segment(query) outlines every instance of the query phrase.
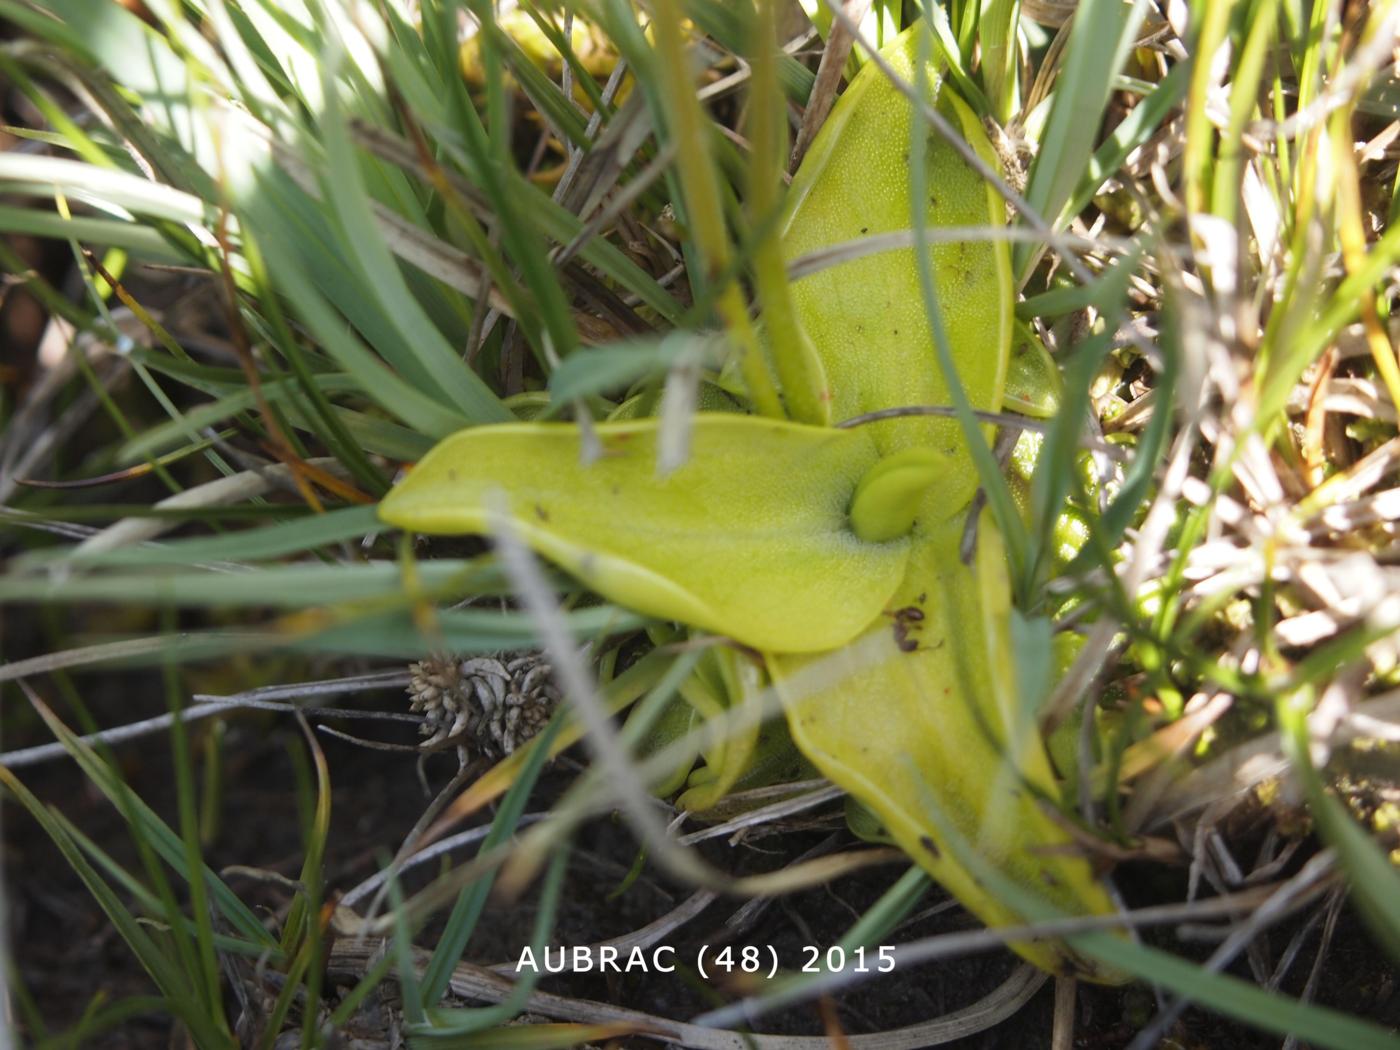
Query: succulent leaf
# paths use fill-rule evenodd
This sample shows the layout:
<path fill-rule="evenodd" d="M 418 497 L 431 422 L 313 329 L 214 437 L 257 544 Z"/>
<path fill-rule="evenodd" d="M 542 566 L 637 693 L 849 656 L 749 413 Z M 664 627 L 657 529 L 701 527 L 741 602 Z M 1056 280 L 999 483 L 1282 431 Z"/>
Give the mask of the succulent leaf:
<path fill-rule="evenodd" d="M 949 474 L 949 457 L 930 449 L 914 447 L 883 457 L 860 481 L 851 505 L 851 523 L 857 536 L 869 542 L 884 542 L 910 533 L 922 500 L 932 487 Z"/>
<path fill-rule="evenodd" d="M 948 142 L 930 129 L 923 158 L 909 158 L 913 106 L 876 65 L 868 62 L 838 101 L 793 180 L 782 250 L 787 261 L 869 236 L 906 231 L 910 225 L 910 164 L 925 163 L 930 197 L 926 219 L 930 233 L 949 226 L 1004 226 L 1006 206 L 997 194 Z M 804 277 L 793 284 L 794 308 L 823 362 L 832 395 L 832 418 L 838 421 L 883 408 L 950 404 L 949 386 L 940 369 L 925 309 L 912 247 L 849 259 Z M 1013 294 L 1009 250 L 1004 240 L 968 240 L 933 244 L 934 274 L 943 316 L 961 381 L 975 410 L 1000 410 L 1011 336 Z M 944 493 L 937 505 L 952 513 L 966 504 L 977 484 L 958 424 L 951 419 L 905 418 L 870 425 L 883 453 L 916 445 L 938 449 L 969 465 L 959 472 L 959 491 Z M 928 96 L 985 162 L 996 168 L 995 154 L 976 115 L 933 74 Z M 920 27 L 915 26 L 884 50 L 881 55 L 903 80 L 913 83 Z"/>
<path fill-rule="evenodd" d="M 1055 799 L 1059 792 L 1035 722 L 1017 713 L 1009 632 L 1009 586 L 1004 553 L 989 514 L 981 519 L 975 563 L 967 567 L 958 556 L 966 519 L 960 515 L 917 537 L 907 574 L 884 615 L 860 638 L 833 654 L 769 654 L 769 667 L 786 709 L 793 740 L 826 776 L 858 798 L 908 854 L 989 926 L 1005 926 L 1025 921 L 961 863 L 946 839 L 951 828 L 989 864 L 1019 885 L 1031 888 L 1067 914 L 1109 913 L 1114 907 L 1085 860 L 1066 850 L 1070 838 L 1043 813 L 1041 799 Z M 1053 972 L 1102 980 L 1114 978 L 1059 941 L 1014 944 L 1022 956 Z"/>
<path fill-rule="evenodd" d="M 879 458 L 873 441 L 865 434 L 728 414 L 696 415 L 690 461 L 664 478 L 657 475 L 658 420 L 597 424 L 603 454 L 588 466 L 581 465 L 582 441 L 578 428 L 568 424 L 510 424 L 464 430 L 438 444 L 381 503 L 382 520 L 406 529 L 435 534 L 488 533 L 493 492 L 505 494 L 513 523 L 523 540 L 601 595 L 641 612 L 725 634 L 755 648 L 797 652 L 831 649 L 853 638 L 877 615 L 902 577 L 909 542 L 865 543 L 852 532 L 847 511 L 858 482 Z"/>

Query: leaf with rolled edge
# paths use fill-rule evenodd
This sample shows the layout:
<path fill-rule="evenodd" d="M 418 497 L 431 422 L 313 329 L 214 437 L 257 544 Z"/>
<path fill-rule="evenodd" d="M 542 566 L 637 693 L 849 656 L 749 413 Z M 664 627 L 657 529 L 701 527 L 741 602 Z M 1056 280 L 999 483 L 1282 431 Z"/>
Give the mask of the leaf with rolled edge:
<path fill-rule="evenodd" d="M 494 492 L 504 493 L 514 526 L 523 540 L 604 597 L 643 613 L 725 634 L 755 648 L 801 653 L 838 647 L 856 636 L 878 615 L 902 577 L 910 541 L 862 542 L 850 529 L 848 510 L 857 483 L 879 457 L 874 443 L 866 434 L 728 414 L 698 414 L 694 419 L 691 460 L 665 477 L 657 476 L 658 420 L 598 424 L 595 429 L 602 451 L 596 462 L 583 466 L 581 432 L 571 424 L 506 424 L 463 430 L 439 443 L 379 505 L 382 520 L 405 529 L 437 534 L 489 533 Z"/>
<path fill-rule="evenodd" d="M 912 247 L 847 260 L 798 279 L 792 286 L 794 309 L 821 359 L 832 394 L 831 418 L 838 421 L 876 410 L 915 405 L 949 405 L 949 385 L 939 366 Z M 793 179 L 781 251 L 786 260 L 872 236 L 910 229 L 910 150 L 912 105 L 875 63 L 868 63 L 840 98 Z M 1004 241 L 979 240 L 933 244 L 931 251 L 938 299 L 959 377 L 974 409 L 999 411 L 1010 348 L 1013 302 L 1009 248 Z M 1003 227 L 1007 218 L 1001 198 L 946 140 L 930 129 L 923 156 L 930 199 L 926 220 L 928 230 L 952 226 Z M 948 453 L 968 466 L 954 475 L 962 484 L 940 501 L 946 516 L 967 504 L 977 483 L 957 421 L 924 417 L 881 422 L 870 427 L 883 454 L 916 445 Z M 997 168 L 995 155 L 976 115 L 931 71 L 929 99 L 991 168 Z M 915 26 L 881 52 L 883 58 L 904 81 L 913 84 L 920 28 Z"/>
<path fill-rule="evenodd" d="M 981 520 L 976 561 L 969 567 L 958 558 L 966 515 L 958 515 L 930 530 L 916 530 L 907 574 L 883 615 L 862 637 L 835 653 L 811 655 L 767 654 L 794 741 L 828 778 L 861 800 L 909 855 L 990 927 L 1013 925 L 1026 921 L 977 878 L 950 847 L 949 834 L 957 835 L 994 869 L 1069 915 L 1112 913 L 1112 902 L 1084 859 L 1065 851 L 1070 838 L 1042 809 L 1041 799 L 1055 799 L 1059 793 L 1035 723 L 1020 714 L 1014 701 L 1014 665 L 1009 636 L 1009 587 L 1001 544 L 988 515 Z M 1051 971 L 1100 981 L 1118 979 L 1059 940 L 1013 944 L 1025 958 Z"/>

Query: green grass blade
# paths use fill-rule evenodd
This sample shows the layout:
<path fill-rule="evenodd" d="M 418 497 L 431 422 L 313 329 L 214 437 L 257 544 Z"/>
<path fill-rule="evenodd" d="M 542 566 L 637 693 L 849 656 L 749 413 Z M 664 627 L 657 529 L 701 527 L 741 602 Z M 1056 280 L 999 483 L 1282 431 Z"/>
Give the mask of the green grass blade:
<path fill-rule="evenodd" d="M 266 316 L 269 340 L 289 363 L 311 408 L 303 416 L 299 422 L 308 429 L 314 430 L 334 456 L 349 469 L 352 475 L 369 494 L 378 498 L 387 490 L 388 484 L 378 468 L 368 460 L 367 452 L 385 450 L 373 441 L 358 440 L 351 427 L 317 385 L 312 369 L 311 355 L 304 351 L 288 323 L 255 240 L 244 232 L 243 253 L 248 265 L 254 296 Z"/>
<path fill-rule="evenodd" d="M 52 197 L 55 187 L 74 200 L 89 202 L 107 209 L 115 207 L 149 217 L 203 228 L 214 223 L 216 216 L 199 198 L 170 186 L 153 182 L 143 177 L 70 159 L 23 154 L 11 151 L 0 153 L 0 180 L 8 181 L 12 192 L 27 191 L 39 196 Z"/>
<path fill-rule="evenodd" d="M 1057 229 L 1068 219 L 1065 207 L 1088 167 L 1094 151 L 1094 142 L 1110 95 L 1113 75 L 1122 67 L 1145 13 L 1146 3 L 1136 0 L 1130 8 L 1121 0 L 1083 0 L 1075 9 L 1074 22 L 1039 151 L 1031 168 L 1025 196 L 1028 203 Z M 1014 268 L 1023 278 L 1040 254 L 1023 243 L 1015 248 Z"/>
<path fill-rule="evenodd" d="M 0 783 L 30 814 L 40 825 L 84 884 L 165 997 L 162 1004 L 186 1024 L 202 1047 L 231 1047 L 232 1042 L 204 1012 L 187 974 L 157 943 L 87 860 L 74 842 L 38 799 L 7 769 L 0 767 Z"/>
<path fill-rule="evenodd" d="M 436 636 L 427 636 L 409 611 L 347 615 L 344 622 L 331 624 L 304 638 L 278 637 L 277 642 L 302 651 L 373 655 L 406 659 L 419 659 L 445 650 L 462 653 L 485 653 L 538 648 L 538 638 L 531 622 L 518 616 L 475 612 L 471 610 L 453 610 L 436 615 Z M 608 606 L 577 610 L 567 615 L 574 637 L 585 640 L 629 633 L 649 623 L 645 618 Z"/>
<path fill-rule="evenodd" d="M 242 389 L 213 401 L 198 405 L 183 412 L 176 418 L 149 427 L 117 448 L 115 458 L 120 465 L 141 462 L 191 440 L 191 435 L 206 427 L 215 426 L 258 407 L 258 396 L 244 385 Z M 301 385 L 294 379 L 262 383 L 260 392 L 266 404 L 279 405 L 289 400 L 294 401 L 301 396 Z M 342 392 L 358 390 L 355 379 L 343 375 L 317 377 L 317 386 L 329 392 Z"/>
<path fill-rule="evenodd" d="M 0 206 L 0 232 L 55 238 L 72 238 L 86 244 L 122 248 L 135 257 L 149 262 L 171 265 L 188 263 L 188 257 L 175 250 L 154 228 L 127 221 L 85 216 L 74 216 L 66 221 L 51 211 L 24 207 Z"/>
<path fill-rule="evenodd" d="M 163 860 L 188 881 L 189 874 L 183 844 L 179 836 L 123 784 L 114 768 L 90 746 L 79 739 L 47 708 L 39 707 L 40 714 L 57 740 L 61 742 L 88 778 L 114 805 L 128 807 L 136 823 L 132 833 L 140 835 Z M 223 917 L 246 939 L 275 950 L 276 944 L 255 914 L 243 903 L 211 869 L 201 864 L 201 877 L 205 880 L 213 903 Z"/>
<path fill-rule="evenodd" d="M 508 421 L 510 415 L 496 396 L 448 344 L 411 293 L 376 224 L 356 157 L 338 107 L 334 103 L 334 85 L 327 79 L 328 108 L 321 121 L 328 162 L 335 175 L 324 180 L 326 196 L 335 209 L 345 246 L 353 246 L 353 266 L 356 270 L 358 294 L 370 296 L 407 346 L 412 347 L 423 369 L 443 395 L 471 421 L 479 423 Z"/>
<path fill-rule="evenodd" d="M 178 568 L 158 571 L 153 567 L 139 571 L 73 575 L 66 579 L 48 575 L 0 577 L 0 600 L 107 602 L 194 607 L 256 606 L 295 609 L 316 605 L 401 597 L 403 593 L 402 573 L 397 562 L 382 560 L 356 564 L 309 564 L 273 565 L 236 573 L 214 572 Z M 494 569 L 477 560 L 437 559 L 420 566 L 419 571 L 425 592 L 445 598 L 474 592 L 497 576 Z M 493 622 L 506 614 L 482 612 L 475 613 Z"/>
<path fill-rule="evenodd" d="M 1075 216 L 1085 208 L 1107 179 L 1120 169 L 1132 152 L 1150 139 L 1168 116 L 1180 103 L 1189 85 L 1190 64 L 1182 63 L 1174 66 L 1113 130 L 1093 153 L 1083 178 L 1062 211 L 1065 216 Z"/>
<path fill-rule="evenodd" d="M 354 377 L 365 394 L 410 427 L 432 438 L 444 437 L 466 425 L 467 419 L 408 382 L 389 368 L 369 350 L 307 277 L 295 246 L 263 228 L 259 239 L 271 274 L 297 315 L 314 334 L 320 346 Z"/>
<path fill-rule="evenodd" d="M 534 311 L 516 319 L 534 346 L 541 362 L 550 361 L 543 342 L 547 334 L 552 355 L 567 356 L 579 343 L 566 295 L 542 246 L 536 212 L 523 206 L 528 196 L 528 182 L 510 161 L 504 136 L 491 140 L 457 73 L 456 31 L 450 36 L 451 90 L 447 92 L 447 111 L 465 156 L 469 159 L 468 174 L 485 193 L 499 226 L 500 236 L 534 299 Z M 455 4 L 435 5 L 451 12 L 451 27 L 457 25 Z M 489 10 L 477 9 L 478 20 L 491 18 Z M 488 39 L 483 39 L 485 57 L 493 55 Z"/>
<path fill-rule="evenodd" d="M 509 996 L 491 1007 L 460 1010 L 429 1009 L 428 1015 L 432 1022 L 433 1046 L 453 1045 L 452 1037 L 481 1033 L 509 1021 L 523 1010 L 540 978 L 539 970 L 530 970 L 517 978 Z M 543 880 L 529 944 L 536 959 L 542 958 L 554 929 L 570 855 L 570 844 L 567 840 L 553 852 Z M 503 1045 L 492 1039 L 494 1045 Z"/>
<path fill-rule="evenodd" d="M 712 340 L 686 331 L 677 331 L 667 335 L 581 350 L 568 358 L 551 374 L 549 382 L 551 401 L 562 406 L 580 398 L 625 390 L 641 380 L 663 377 L 690 349 L 697 348 L 703 353 L 712 347 Z"/>
<path fill-rule="evenodd" d="M 992 449 L 988 444 L 956 367 L 935 282 L 927 233 L 927 170 L 924 164 L 910 164 L 909 203 L 915 255 L 923 299 L 940 369 L 947 382 L 956 417 L 1005 545 L 1013 580 L 1023 579 L 1028 562 L 1028 539 L 1025 526 Z M 925 147 L 926 137 L 932 133 L 922 107 L 912 106 L 910 155 L 921 156 Z M 921 36 L 915 87 L 920 97 L 926 97 L 928 57 L 935 42 L 930 29 Z"/>
<path fill-rule="evenodd" d="M 205 1015 L 223 1034 L 230 1031 L 223 1004 L 222 971 L 216 955 L 208 882 L 197 874 L 205 869 L 200 834 L 194 772 L 187 726 L 177 717 L 184 701 L 175 662 L 167 657 L 161 666 L 168 710 L 172 716 L 170 735 L 177 814 L 182 851 L 183 868 L 178 869 L 184 877 L 190 897 L 189 907 L 193 917 L 194 941 L 199 965 L 197 970 Z M 162 615 L 163 627 L 173 626 L 174 616 L 169 609 Z"/>
<path fill-rule="evenodd" d="M 1341 802 L 1327 791 L 1310 755 L 1311 738 L 1306 715 L 1313 706 L 1314 689 L 1307 688 L 1277 701 L 1276 710 L 1284 749 L 1303 785 L 1311 812 L 1327 842 L 1336 852 L 1339 863 L 1348 876 L 1348 884 L 1353 898 L 1380 942 L 1393 958 L 1400 959 L 1400 874 L 1382 849 L 1356 821 Z"/>
<path fill-rule="evenodd" d="M 1020 0 L 991 0 L 985 6 L 980 18 L 981 70 L 988 100 L 992 108 L 992 114 L 1001 126 L 1009 122 L 1017 105 L 1018 51 L 1017 27 L 1020 11 Z"/>
<path fill-rule="evenodd" d="M 212 561 L 233 562 L 262 561 L 348 541 L 357 541 L 380 530 L 375 507 L 353 507 L 228 535 L 173 540 L 162 544 L 89 553 L 77 551 L 64 559 L 76 564 L 98 567 L 127 566 L 188 566 Z"/>
<path fill-rule="evenodd" d="M 1031 595 L 1044 580 L 1056 547 L 1055 534 L 1076 476 L 1082 430 L 1091 410 L 1090 390 L 1106 356 L 1112 349 L 1122 315 L 1121 304 L 1124 300 L 1135 260 L 1129 259 L 1118 264 L 1095 284 L 1102 318 L 1102 328 L 1073 349 L 1064 365 L 1063 399 L 1042 446 L 1032 481 L 1032 541 L 1023 592 Z"/>
<path fill-rule="evenodd" d="M 1123 941 L 1105 933 L 1079 935 L 1071 939 L 1080 950 L 1145 981 L 1150 981 L 1221 1014 L 1235 1018 L 1261 1030 L 1294 1037 L 1330 1050 L 1396 1050 L 1400 1045 L 1400 1035 L 1373 1023 L 1330 1008 L 1303 1002 L 1260 987 L 1235 976 L 1205 971 L 1200 965 L 1147 946 Z"/>
<path fill-rule="evenodd" d="M 115 859 L 62 814 L 54 810 L 49 814 L 62 825 L 64 831 L 119 890 L 127 894 L 151 916 L 162 915 L 163 907 L 160 898 L 118 863 Z M 275 953 L 270 954 L 266 945 L 230 935 L 215 933 L 213 941 L 219 951 L 233 953 L 245 958 L 256 959 L 260 958 L 279 964 L 283 959 Z M 180 919 L 183 926 L 192 934 L 194 925 L 188 916 L 181 915 Z"/>
<path fill-rule="evenodd" d="M 747 46 L 745 24 L 738 5 L 717 2 L 713 0 L 690 0 L 684 5 L 686 12 L 702 30 L 734 54 L 745 54 Z M 787 99 L 799 105 L 805 105 L 815 81 L 815 74 L 791 55 L 785 53 L 778 57 L 777 68 L 778 81 Z"/>
<path fill-rule="evenodd" d="M 586 147 L 590 144 L 587 134 L 587 121 L 571 99 L 566 98 L 559 86 L 534 63 L 511 37 L 501 29 L 494 19 L 489 19 L 482 25 L 510 72 L 517 80 L 527 96 L 549 120 L 554 127 L 561 131 L 574 147 Z"/>
<path fill-rule="evenodd" d="M 421 1002 L 424 1007 L 435 1005 L 446 991 L 456 964 L 461 959 L 494 884 L 494 870 L 465 887 L 457 899 L 422 979 Z M 555 717 L 544 730 L 512 785 L 503 798 L 490 832 L 480 845 L 479 852 L 485 854 L 501 845 L 513 834 L 548 755 L 550 742 L 563 726 L 563 720 Z"/>

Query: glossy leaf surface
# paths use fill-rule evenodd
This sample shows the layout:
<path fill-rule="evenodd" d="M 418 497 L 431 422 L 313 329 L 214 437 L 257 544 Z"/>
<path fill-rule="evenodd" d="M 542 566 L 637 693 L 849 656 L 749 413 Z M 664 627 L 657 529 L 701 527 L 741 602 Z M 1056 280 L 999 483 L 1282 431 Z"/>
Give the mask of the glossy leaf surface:
<path fill-rule="evenodd" d="M 948 142 L 930 130 L 923 157 L 910 159 L 912 104 L 874 63 L 868 63 L 841 97 L 794 178 L 782 252 L 788 260 L 867 237 L 910 229 L 910 164 L 925 163 L 930 196 L 926 220 L 929 230 L 953 226 L 999 227 L 1005 224 L 1005 207 L 999 196 Z M 793 286 L 794 307 L 820 355 L 833 394 L 832 417 L 838 421 L 879 409 L 916 405 L 949 405 L 949 385 L 938 364 L 911 247 L 847 260 L 800 279 Z M 1004 241 L 978 240 L 934 244 L 932 254 L 940 305 L 961 380 L 975 409 L 994 411 L 1000 409 L 1010 343 L 1012 294 L 1009 250 Z M 869 426 L 884 453 L 915 445 L 937 449 L 964 463 L 970 462 L 956 421 L 949 419 L 909 418 Z M 983 128 L 965 104 L 931 75 L 929 98 L 982 158 L 995 169 L 996 161 Z M 881 54 L 903 81 L 913 83 L 918 28 L 902 36 Z M 954 473 L 960 482 L 929 505 L 955 511 L 971 497 L 975 482 L 971 468 Z"/>
<path fill-rule="evenodd" d="M 642 612 L 725 634 L 755 648 L 799 652 L 833 649 L 857 635 L 879 612 L 903 575 L 908 539 L 866 544 L 851 531 L 847 512 L 858 481 L 877 460 L 875 444 L 863 433 L 819 428 L 729 414 L 696 415 L 690 461 L 664 478 L 657 475 L 657 420 L 596 425 L 603 454 L 585 467 L 580 430 L 569 424 L 513 424 L 464 430 L 438 444 L 381 503 L 382 519 L 403 528 L 434 534 L 488 533 L 493 493 L 505 498 L 516 530 L 531 546 L 607 598 Z"/>
<path fill-rule="evenodd" d="M 974 565 L 966 566 L 958 558 L 965 520 L 960 516 L 916 537 L 908 572 L 885 614 L 858 640 L 836 652 L 817 655 L 770 654 L 769 661 L 795 742 L 829 779 L 846 789 L 872 811 L 904 850 L 989 926 L 1010 925 L 1024 921 L 953 855 L 948 834 L 958 834 L 994 869 L 1070 914 L 1112 912 L 1112 904 L 1083 859 L 1063 851 L 1070 839 L 1042 813 L 1040 798 L 1055 799 L 1058 791 L 1036 724 L 1017 713 L 1009 632 L 1009 593 L 1004 554 L 989 515 L 983 516 Z M 1017 945 L 1020 954 L 1055 973 L 1104 977 L 1060 941 Z"/>

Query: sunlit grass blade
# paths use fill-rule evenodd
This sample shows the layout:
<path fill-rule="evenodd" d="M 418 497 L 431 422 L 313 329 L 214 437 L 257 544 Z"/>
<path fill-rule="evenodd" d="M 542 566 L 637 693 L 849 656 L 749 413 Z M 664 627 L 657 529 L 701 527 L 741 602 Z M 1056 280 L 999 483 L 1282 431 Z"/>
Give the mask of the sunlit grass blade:
<path fill-rule="evenodd" d="M 293 307 L 293 311 L 315 334 L 320 345 L 356 378 L 365 394 L 410 426 L 432 437 L 442 437 L 466 425 L 467 420 L 395 373 L 376 357 L 307 277 L 297 248 L 286 239 L 286 232 L 275 213 L 263 215 L 268 225 L 260 231 L 260 241 L 270 272 Z"/>
<path fill-rule="evenodd" d="M 694 91 L 690 54 L 685 41 L 678 0 L 663 0 L 656 13 L 653 29 L 657 39 L 655 55 L 637 64 L 653 73 L 647 88 L 655 94 L 655 107 L 664 115 L 668 133 L 677 151 L 676 180 L 680 187 L 683 219 L 688 226 L 695 261 L 689 273 L 692 285 L 701 294 L 713 290 L 716 309 L 735 348 L 735 359 L 750 400 L 758 414 L 781 419 L 785 414 L 776 384 L 737 285 L 727 273 L 733 253 L 724 209 L 724 193 L 713 126 Z"/>
<path fill-rule="evenodd" d="M 377 227 L 340 110 L 333 101 L 335 94 L 329 78 L 326 83 L 328 107 L 320 120 L 329 163 L 337 175 L 324 181 L 327 198 L 335 206 L 341 243 L 355 248 L 346 257 L 355 273 L 354 287 L 373 298 L 380 312 L 414 354 L 428 380 L 472 422 L 500 422 L 510 417 L 496 396 L 449 345 L 411 293 Z"/>
<path fill-rule="evenodd" d="M 1113 75 L 1121 68 L 1147 8 L 1140 0 L 1130 7 L 1121 0 L 1084 0 L 1076 8 L 1068 47 L 1061 66 L 1050 113 L 1029 177 L 1025 195 L 1028 203 L 1056 228 L 1066 220 L 1065 206 L 1089 166 L 1105 106 L 1109 99 Z M 1014 266 L 1022 282 L 1040 254 L 1027 245 L 1017 245 Z"/>
<path fill-rule="evenodd" d="M 1017 105 L 1019 43 L 1017 33 L 1020 10 L 1020 0 L 991 0 L 982 12 L 979 21 L 982 77 L 993 116 L 1002 126 L 1008 122 Z"/>
<path fill-rule="evenodd" d="M 0 153 L 0 179 L 10 184 L 7 188 L 14 192 L 26 192 L 52 197 L 55 186 L 72 199 L 90 202 L 105 209 L 120 208 L 132 213 L 196 227 L 202 231 L 215 220 L 215 213 L 199 198 L 170 186 L 154 182 L 136 175 L 65 158 L 28 155 L 11 151 Z"/>
<path fill-rule="evenodd" d="M 753 266 L 765 327 L 765 336 L 783 393 L 785 411 L 794 420 L 823 426 L 831 422 L 831 394 L 810 334 L 804 330 L 795 310 L 783 258 L 780 231 L 769 219 L 780 211 L 782 175 L 787 153 L 784 100 L 778 89 L 775 59 L 778 18 L 776 0 L 757 0 L 757 10 L 751 26 L 749 51 L 752 74 L 749 96 L 751 148 L 747 201 L 750 223 L 761 233 L 753 251 Z"/>
<path fill-rule="evenodd" d="M 184 264 L 189 260 L 173 247 L 152 227 L 127 221 L 79 215 L 65 220 L 48 210 L 0 205 L 0 231 L 13 234 L 24 234 L 42 237 L 71 237 L 85 243 L 125 249 L 137 258 L 156 263 L 169 264 Z"/>
<path fill-rule="evenodd" d="M 1082 179 L 1061 213 L 1070 216 L 1079 214 L 1112 174 L 1120 169 L 1131 153 L 1149 140 L 1159 129 L 1162 123 L 1180 103 L 1187 90 L 1190 65 L 1180 64 L 1173 67 L 1110 133 L 1092 154 Z"/>

